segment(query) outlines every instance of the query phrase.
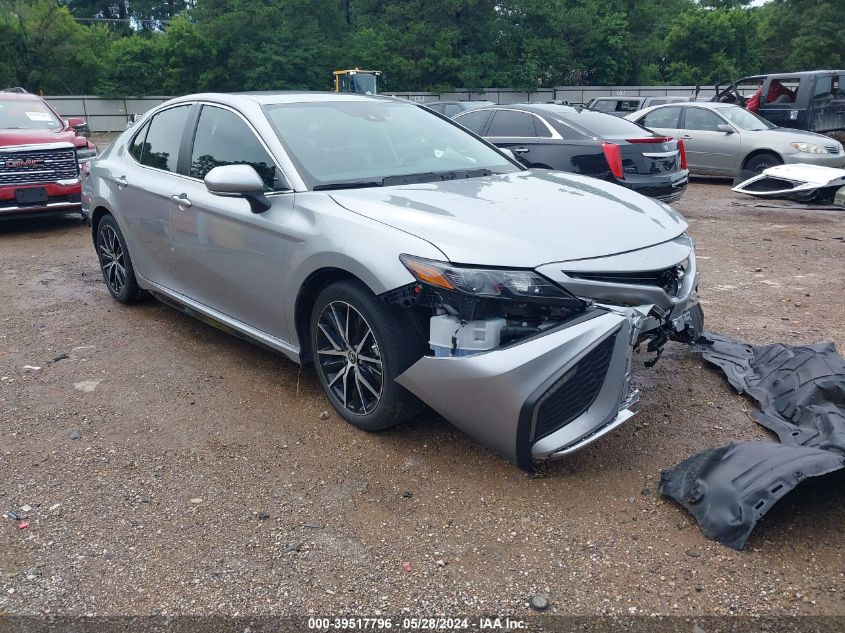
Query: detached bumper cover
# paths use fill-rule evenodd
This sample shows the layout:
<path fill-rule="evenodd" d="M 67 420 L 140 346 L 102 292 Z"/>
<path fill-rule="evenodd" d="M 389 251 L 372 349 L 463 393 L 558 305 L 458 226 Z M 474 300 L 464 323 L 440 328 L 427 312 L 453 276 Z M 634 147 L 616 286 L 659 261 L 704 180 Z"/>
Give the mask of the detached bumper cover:
<path fill-rule="evenodd" d="M 466 357 L 423 357 L 397 378 L 397 382 L 412 392 L 451 422 L 486 446 L 523 468 L 528 467 L 532 460 L 559 457 L 580 449 L 610 431 L 634 414 L 628 407 L 636 401 L 636 394 L 629 393 L 629 381 L 634 317 L 595 309 L 581 317 L 535 337 L 509 346 Z"/>
<path fill-rule="evenodd" d="M 741 182 L 732 188 L 733 191 L 750 195 L 761 198 L 783 198 L 801 200 L 811 200 L 828 190 L 832 192 L 845 185 L 845 169 L 813 164 L 785 164 L 766 169 L 760 174 Z M 845 159 L 839 158 L 840 163 Z"/>

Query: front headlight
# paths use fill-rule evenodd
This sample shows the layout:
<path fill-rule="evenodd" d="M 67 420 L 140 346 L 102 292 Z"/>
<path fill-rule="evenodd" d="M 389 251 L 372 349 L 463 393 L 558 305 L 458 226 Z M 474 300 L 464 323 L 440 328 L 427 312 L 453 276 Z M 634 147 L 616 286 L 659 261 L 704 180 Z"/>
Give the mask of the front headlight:
<path fill-rule="evenodd" d="M 80 163 L 88 161 L 96 157 L 98 153 L 97 148 L 86 147 L 84 148 L 76 148 L 77 159 Z"/>
<path fill-rule="evenodd" d="M 790 145 L 798 151 L 803 153 L 816 154 L 826 154 L 828 153 L 827 149 L 821 146 L 812 143 L 800 142 L 794 142 Z"/>
<path fill-rule="evenodd" d="M 419 282 L 431 286 L 472 296 L 525 301 L 528 300 L 554 302 L 558 300 L 568 301 L 576 298 L 545 278 L 530 270 L 506 270 L 462 267 L 458 267 L 448 263 L 413 257 L 408 255 L 401 255 L 400 259 L 405 266 Z"/>

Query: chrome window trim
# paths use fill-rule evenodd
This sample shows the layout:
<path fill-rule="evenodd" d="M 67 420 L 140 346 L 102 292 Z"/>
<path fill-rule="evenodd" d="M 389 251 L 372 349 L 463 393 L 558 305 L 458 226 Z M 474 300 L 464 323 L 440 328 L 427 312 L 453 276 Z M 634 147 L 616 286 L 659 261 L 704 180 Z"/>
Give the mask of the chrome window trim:
<path fill-rule="evenodd" d="M 125 150 L 124 152 L 137 167 L 156 172 L 173 176 L 181 177 L 182 175 L 176 172 L 157 168 L 146 165 L 135 159 L 129 150 L 129 148 L 144 129 L 147 124 L 151 123 L 152 119 L 160 113 L 178 107 L 188 107 L 189 109 L 197 103 L 190 100 L 190 102 L 182 102 L 168 105 L 147 113 L 148 116 L 139 124 L 136 132 L 130 136 L 128 141 L 122 146 Z M 181 139 L 179 149 L 181 153 Z"/>

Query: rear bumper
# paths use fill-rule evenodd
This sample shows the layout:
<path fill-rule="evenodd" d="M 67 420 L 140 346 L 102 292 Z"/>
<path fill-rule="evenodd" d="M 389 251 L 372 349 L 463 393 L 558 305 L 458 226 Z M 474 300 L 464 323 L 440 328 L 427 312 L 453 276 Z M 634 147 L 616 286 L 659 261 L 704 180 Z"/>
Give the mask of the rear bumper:
<path fill-rule="evenodd" d="M 412 392 L 455 425 L 491 449 L 523 468 L 527 468 L 533 460 L 562 457 L 580 449 L 611 431 L 634 414 L 629 408 L 638 398 L 629 389 L 632 343 L 637 333 L 634 315 L 595 309 L 585 315 L 545 333 L 509 346 L 465 357 L 423 357 L 397 378 L 397 382 Z"/>
<path fill-rule="evenodd" d="M 688 184 L 689 176 L 688 169 L 664 175 L 649 175 L 627 174 L 624 180 L 614 180 L 615 183 L 630 189 L 642 195 L 660 200 L 667 203 L 676 202 L 684 193 Z"/>

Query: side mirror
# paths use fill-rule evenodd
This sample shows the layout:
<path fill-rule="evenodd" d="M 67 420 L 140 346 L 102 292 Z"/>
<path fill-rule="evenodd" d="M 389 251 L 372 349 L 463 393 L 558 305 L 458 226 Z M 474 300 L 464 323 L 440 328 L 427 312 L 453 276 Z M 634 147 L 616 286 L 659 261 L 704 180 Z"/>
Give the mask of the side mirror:
<path fill-rule="evenodd" d="M 75 117 L 66 119 L 67 126 L 73 129 L 77 132 L 77 135 L 82 136 L 86 138 L 90 137 L 91 133 L 90 128 L 85 120 L 81 118 Z"/>
<path fill-rule="evenodd" d="M 719 124 L 717 127 L 718 130 L 727 134 L 732 134 L 736 131 L 735 130 L 731 125 L 727 124 Z"/>
<path fill-rule="evenodd" d="M 137 121 L 140 117 L 140 115 L 136 113 L 131 113 L 127 115 L 127 123 L 126 128 L 132 127 Z"/>
<path fill-rule="evenodd" d="M 224 165 L 213 168 L 205 176 L 204 183 L 208 191 L 217 196 L 243 198 L 249 202 L 251 211 L 255 213 L 261 213 L 268 210 L 271 204 L 264 194 L 264 182 L 252 166 L 240 164 L 236 165 Z"/>

